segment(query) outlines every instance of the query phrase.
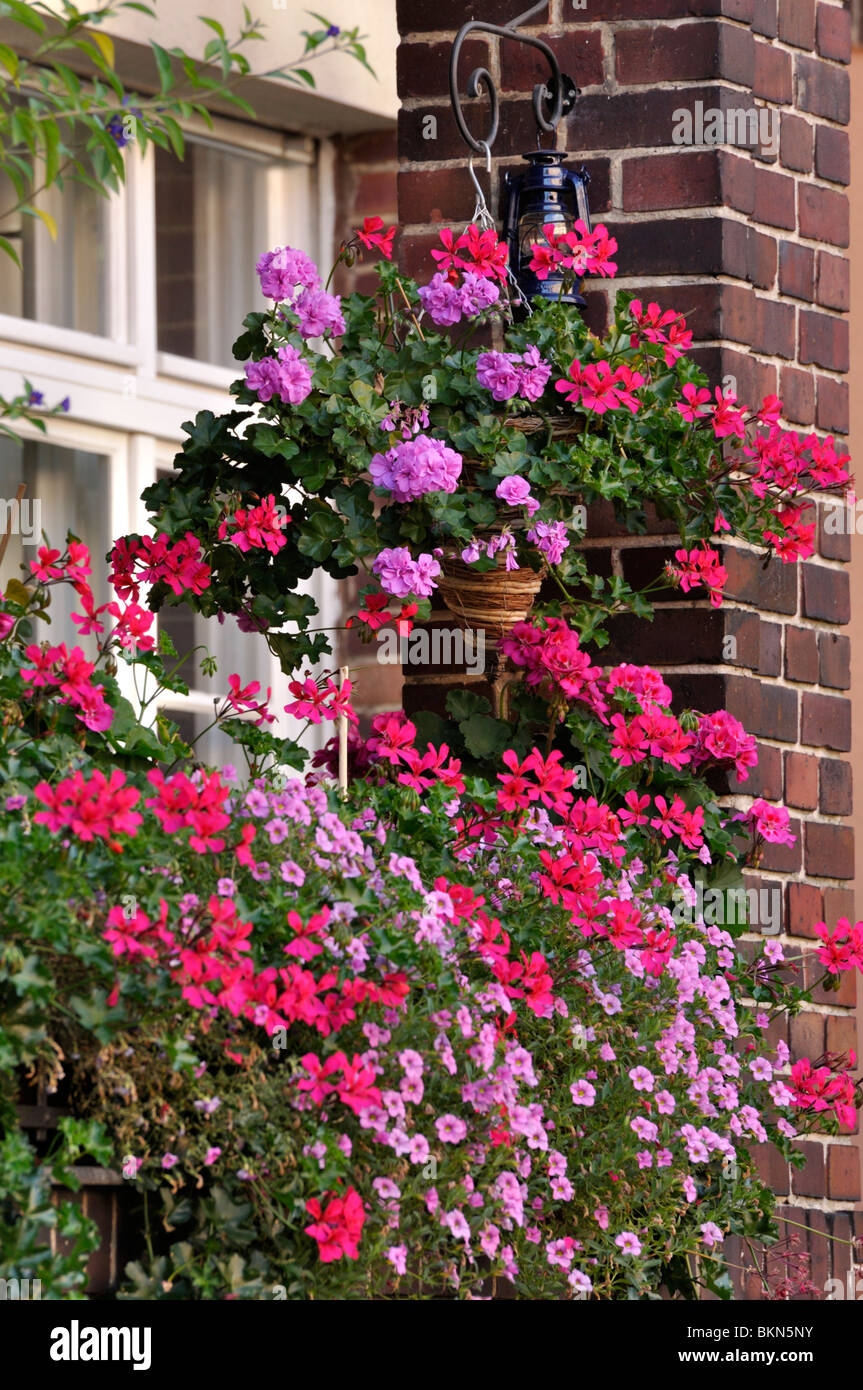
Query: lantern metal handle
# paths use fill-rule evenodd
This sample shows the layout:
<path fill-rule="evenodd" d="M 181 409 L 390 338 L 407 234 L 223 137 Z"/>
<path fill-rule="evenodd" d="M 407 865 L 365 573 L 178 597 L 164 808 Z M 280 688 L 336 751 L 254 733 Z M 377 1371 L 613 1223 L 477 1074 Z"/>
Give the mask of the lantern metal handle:
<path fill-rule="evenodd" d="M 465 89 L 468 97 L 475 98 L 484 88 L 490 104 L 490 128 L 483 140 L 474 137 L 467 126 L 461 104 L 458 80 L 458 62 L 464 40 L 470 34 L 479 32 L 518 42 L 536 49 L 544 55 L 549 65 L 550 76 L 546 83 L 537 84 L 533 91 L 533 111 L 539 134 L 554 132 L 562 116 L 572 111 L 578 91 L 573 80 L 562 73 L 554 52 L 543 40 L 517 32 L 518 28 L 546 8 L 546 0 L 541 1 L 503 26 L 472 20 L 461 27 L 454 40 L 450 59 L 449 81 L 452 106 L 461 137 L 471 149 L 479 153 L 489 151 L 497 136 L 499 127 L 499 96 L 491 73 L 485 67 L 478 67 L 470 74 Z M 550 107 L 547 113 L 544 108 L 547 103 Z"/>

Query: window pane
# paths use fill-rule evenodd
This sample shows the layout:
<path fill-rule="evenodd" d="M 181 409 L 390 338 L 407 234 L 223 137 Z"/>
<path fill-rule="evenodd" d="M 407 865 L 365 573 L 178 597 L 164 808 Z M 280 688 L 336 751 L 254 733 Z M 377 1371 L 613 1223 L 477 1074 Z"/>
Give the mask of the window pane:
<path fill-rule="evenodd" d="M 0 570 L 0 590 L 11 577 L 21 578 L 23 563 L 26 576 L 42 542 L 41 531 L 46 531 L 52 546 L 63 550 L 67 531 L 71 531 L 90 548 L 93 574 L 89 577 L 97 606 L 111 600 L 104 558 L 110 547 L 108 459 L 103 456 L 30 440 L 21 446 L 10 440 L 0 440 L 0 499 L 6 499 L 0 518 L 0 534 L 4 534 L 11 515 L 11 535 Z M 87 639 L 82 643 L 70 613 L 81 611 L 80 602 L 69 584 L 51 587 L 50 624 L 37 623 L 36 641 L 49 640 L 54 644 L 81 645 L 89 652 Z M 27 487 L 21 506 L 14 503 L 20 485 Z"/>
<path fill-rule="evenodd" d="M 45 226 L 33 217 L 17 215 L 0 223 L 0 231 L 11 239 L 22 261 L 21 271 L 6 254 L 0 255 L 0 310 L 6 314 L 108 337 L 108 200 L 80 184 L 68 181 L 62 193 L 56 186 L 39 196 L 39 206 L 56 219 L 58 234 L 55 242 Z M 0 179 L 0 211 L 15 204 L 17 197 L 8 180 Z"/>
<path fill-rule="evenodd" d="M 189 141 L 183 162 L 164 150 L 156 150 L 156 226 L 158 345 L 162 351 L 226 366 L 236 365 L 230 348 L 242 330 L 242 320 L 248 312 L 269 307 L 260 292 L 254 264 L 271 243 L 270 226 L 279 226 L 273 244 L 294 244 L 311 253 L 314 249 L 313 170 L 307 164 L 276 163 L 253 154 Z"/>

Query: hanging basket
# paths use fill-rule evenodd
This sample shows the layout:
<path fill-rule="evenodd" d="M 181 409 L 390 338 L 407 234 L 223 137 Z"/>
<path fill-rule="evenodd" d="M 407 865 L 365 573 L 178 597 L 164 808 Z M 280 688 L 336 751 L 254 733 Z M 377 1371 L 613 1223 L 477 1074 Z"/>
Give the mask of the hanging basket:
<path fill-rule="evenodd" d="M 543 582 L 544 570 L 536 572 L 525 566 L 513 571 L 506 571 L 504 556 L 497 554 L 495 569 L 482 572 L 457 558 L 442 559 L 438 588 L 445 605 L 462 628 L 482 629 L 491 640 L 499 640 L 530 613 Z"/>

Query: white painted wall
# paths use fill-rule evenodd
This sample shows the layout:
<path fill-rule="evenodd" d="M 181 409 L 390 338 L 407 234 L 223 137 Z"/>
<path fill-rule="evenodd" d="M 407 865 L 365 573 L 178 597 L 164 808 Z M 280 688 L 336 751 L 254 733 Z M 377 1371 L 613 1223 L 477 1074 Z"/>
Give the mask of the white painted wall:
<path fill-rule="evenodd" d="M 395 52 L 398 40 L 394 0 L 279 0 L 247 0 L 253 16 L 264 21 L 267 41 L 249 45 L 249 56 L 253 58 L 256 72 L 270 69 L 298 56 L 302 48 L 301 29 L 318 27 L 307 12 L 312 8 L 343 28 L 360 27 L 377 80 L 346 55 L 335 53 L 310 63 L 320 98 L 370 113 L 375 119 L 395 120 L 398 109 L 395 69 Z M 158 15 L 157 23 L 132 10 L 119 14 L 105 29 L 114 36 L 138 42 L 154 36 L 165 49 L 177 44 L 196 57 L 203 51 L 209 32 L 196 17 L 202 14 L 220 21 L 230 36 L 236 33 L 242 21 L 241 0 L 149 0 Z"/>

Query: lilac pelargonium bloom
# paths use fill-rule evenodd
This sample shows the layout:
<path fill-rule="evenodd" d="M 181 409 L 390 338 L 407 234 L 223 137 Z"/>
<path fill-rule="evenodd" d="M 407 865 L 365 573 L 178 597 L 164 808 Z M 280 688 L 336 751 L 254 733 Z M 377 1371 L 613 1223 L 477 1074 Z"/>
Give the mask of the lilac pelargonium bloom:
<path fill-rule="evenodd" d="M 495 496 L 511 507 L 525 506 L 531 516 L 538 509 L 540 504 L 531 494 L 528 480 L 519 475 L 515 474 L 506 477 L 496 486 Z"/>
<path fill-rule="evenodd" d="M 420 597 L 429 597 L 436 587 L 435 579 L 441 574 L 440 565 L 436 556 L 441 553 L 438 549 L 434 554 L 421 553 L 414 562 L 407 547 L 396 547 L 380 551 L 372 564 L 372 571 L 379 579 L 384 591 L 395 597 L 403 598 L 410 594 Z"/>
<path fill-rule="evenodd" d="M 520 382 L 513 355 L 490 351 L 479 355 L 477 362 L 477 378 L 480 384 L 491 391 L 493 398 L 498 401 L 506 401 L 512 398 L 518 393 Z"/>
<path fill-rule="evenodd" d="M 279 302 L 291 301 L 298 285 L 307 290 L 317 290 L 321 285 L 320 275 L 314 262 L 302 250 L 287 247 L 264 253 L 255 264 L 264 296 Z"/>
<path fill-rule="evenodd" d="M 329 332 L 337 336 L 345 333 L 345 322 L 341 310 L 341 298 L 337 295 L 332 295 L 322 289 L 302 289 L 293 307 L 299 319 L 298 325 L 300 334 L 305 338 L 317 338 Z"/>
<path fill-rule="evenodd" d="M 480 384 L 490 390 L 494 399 L 498 401 L 510 400 L 517 395 L 534 403 L 541 397 L 551 373 L 551 365 L 542 358 L 537 347 L 532 345 L 522 355 L 492 351 L 480 354 L 477 360 L 477 378 Z"/>
<path fill-rule="evenodd" d="M 276 357 L 268 356 L 258 361 L 245 364 L 246 385 L 257 395 L 259 400 L 266 403 L 275 395 L 285 404 L 298 404 L 308 396 L 312 388 L 312 371 L 297 349 L 292 346 L 283 346 L 278 348 Z"/>
<path fill-rule="evenodd" d="M 494 304 L 499 300 L 500 292 L 498 286 L 492 280 L 468 271 L 464 273 L 462 284 L 459 291 L 462 311 L 466 317 L 475 317 Z"/>
<path fill-rule="evenodd" d="M 460 289 L 449 281 L 442 273 L 438 272 L 432 278 L 428 285 L 419 288 L 419 296 L 425 311 L 436 325 L 443 327 L 451 326 L 460 321 L 463 312 L 461 293 Z"/>
<path fill-rule="evenodd" d="M 439 440 L 422 434 L 402 441 L 383 454 L 376 454 L 369 465 L 372 478 L 377 487 L 391 491 L 397 502 L 408 502 L 436 491 L 452 493 L 455 489 L 462 470 L 462 456 Z"/>

